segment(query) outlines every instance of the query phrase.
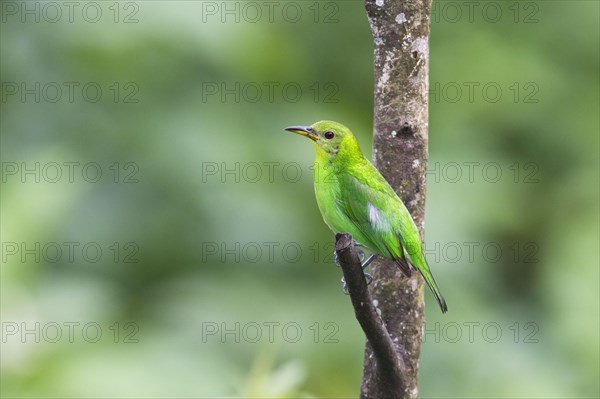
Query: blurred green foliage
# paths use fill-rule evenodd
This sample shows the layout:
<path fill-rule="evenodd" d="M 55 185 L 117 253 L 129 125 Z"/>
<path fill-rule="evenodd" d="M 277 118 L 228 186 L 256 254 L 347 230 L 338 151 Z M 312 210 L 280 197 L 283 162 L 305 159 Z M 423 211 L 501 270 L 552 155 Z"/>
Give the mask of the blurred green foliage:
<path fill-rule="evenodd" d="M 313 150 L 307 141 L 282 131 L 285 126 L 330 118 L 350 126 L 370 155 L 373 100 L 372 40 L 362 2 L 249 2 L 156 1 L 77 3 L 70 18 L 65 2 L 2 2 L 1 38 L 1 156 L 2 160 L 1 227 L 2 397 L 357 397 L 360 382 L 364 339 L 347 298 L 340 293 L 340 272 L 331 261 L 333 237 L 321 220 L 312 192 L 311 169 Z M 430 44 L 430 172 L 428 176 L 426 243 L 430 262 L 451 310 L 443 317 L 427 292 L 427 321 L 420 368 L 421 397 L 598 397 L 599 353 L 599 81 L 599 4 L 594 1 L 478 2 L 470 15 L 466 2 L 435 1 Z M 53 183 L 54 163 L 61 165 L 62 177 Z M 75 82 L 71 102 L 64 82 Z M 72 183 L 65 162 L 75 162 Z M 68 257 L 68 243 L 73 241 L 73 260 Z M 66 323 L 75 323 L 72 341 Z M 63 89 L 56 102 L 56 84 Z M 54 343 L 57 324 L 62 334 Z"/>

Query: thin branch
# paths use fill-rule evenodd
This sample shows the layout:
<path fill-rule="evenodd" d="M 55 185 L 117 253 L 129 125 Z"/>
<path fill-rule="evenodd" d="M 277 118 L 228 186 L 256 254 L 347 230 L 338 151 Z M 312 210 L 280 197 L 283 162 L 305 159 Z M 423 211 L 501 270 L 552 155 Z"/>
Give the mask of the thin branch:
<path fill-rule="evenodd" d="M 339 263 L 342 269 L 356 317 L 360 325 L 372 347 L 373 353 L 376 359 L 376 365 L 379 370 L 378 376 L 380 384 L 386 386 L 386 391 L 392 394 L 391 398 L 404 398 L 406 383 L 405 378 L 406 370 L 403 359 L 397 354 L 402 352 L 396 349 L 388 332 L 374 305 L 366 283 L 360 260 L 356 252 L 352 236 L 346 232 L 342 234 L 336 234 L 336 243 L 335 248 Z"/>

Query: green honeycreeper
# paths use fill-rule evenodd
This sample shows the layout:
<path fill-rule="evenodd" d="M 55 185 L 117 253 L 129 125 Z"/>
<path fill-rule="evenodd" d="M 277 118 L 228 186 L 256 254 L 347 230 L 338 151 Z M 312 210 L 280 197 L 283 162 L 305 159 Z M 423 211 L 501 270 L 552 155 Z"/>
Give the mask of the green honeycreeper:
<path fill-rule="evenodd" d="M 324 220 L 331 230 L 336 233 L 350 233 L 356 241 L 374 253 L 395 261 L 407 277 L 411 275 L 411 270 L 407 261 L 419 271 L 432 291 L 443 313 L 447 313 L 447 305 L 431 273 L 423 252 L 419 231 L 406 207 L 386 180 L 363 154 L 353 133 L 342 124 L 331 121 L 321 121 L 309 126 L 292 126 L 284 129 L 309 138 L 314 142 L 316 153 L 314 172 L 314 185 L 317 203 Z"/>

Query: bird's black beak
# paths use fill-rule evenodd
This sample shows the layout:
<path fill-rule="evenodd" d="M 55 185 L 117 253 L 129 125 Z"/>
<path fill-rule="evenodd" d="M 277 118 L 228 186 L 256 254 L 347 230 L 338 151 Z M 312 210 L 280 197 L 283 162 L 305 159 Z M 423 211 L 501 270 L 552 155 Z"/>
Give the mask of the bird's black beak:
<path fill-rule="evenodd" d="M 284 129 L 287 131 L 289 131 L 309 138 L 314 141 L 315 141 L 319 140 L 319 136 L 315 133 L 313 128 L 309 126 L 291 126 Z"/>

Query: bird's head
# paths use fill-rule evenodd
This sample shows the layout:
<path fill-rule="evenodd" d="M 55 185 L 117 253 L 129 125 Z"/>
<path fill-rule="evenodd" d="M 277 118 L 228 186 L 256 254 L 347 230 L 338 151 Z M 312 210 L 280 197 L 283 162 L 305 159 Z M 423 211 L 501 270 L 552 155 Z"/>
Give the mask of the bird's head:
<path fill-rule="evenodd" d="M 308 126 L 292 126 L 285 129 L 286 130 L 310 138 L 315 144 L 318 155 L 323 155 L 331 159 L 338 158 L 343 158 L 362 157 L 362 153 L 355 137 L 351 131 L 345 126 L 339 123 L 331 121 L 320 121 Z"/>

